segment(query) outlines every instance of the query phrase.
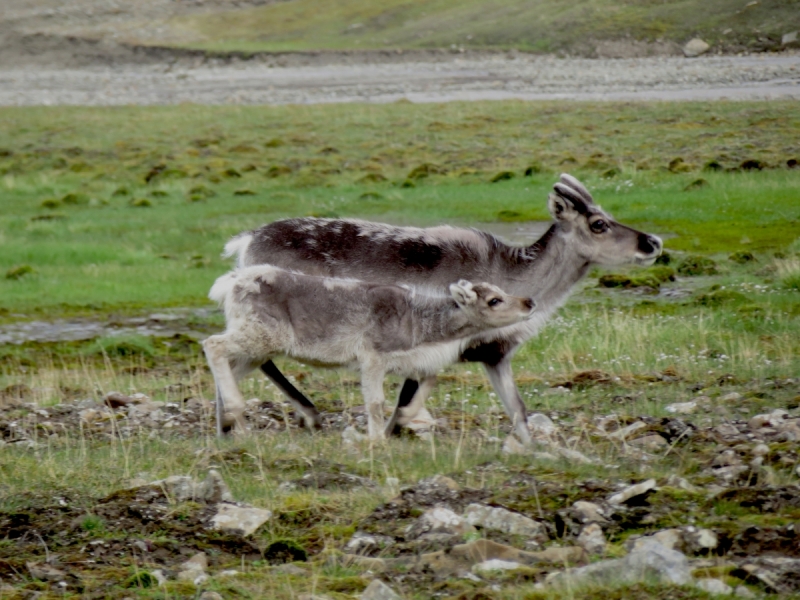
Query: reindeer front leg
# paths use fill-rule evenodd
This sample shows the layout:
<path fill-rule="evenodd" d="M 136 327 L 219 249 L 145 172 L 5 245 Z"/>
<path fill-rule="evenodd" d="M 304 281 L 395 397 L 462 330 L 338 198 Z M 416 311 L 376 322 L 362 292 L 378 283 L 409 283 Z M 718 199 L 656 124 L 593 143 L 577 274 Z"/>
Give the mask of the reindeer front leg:
<path fill-rule="evenodd" d="M 493 387 L 504 404 L 505 410 L 512 422 L 515 431 L 524 444 L 530 445 L 532 441 L 527 424 L 526 408 L 513 377 L 510 355 L 506 355 L 494 364 L 484 363 L 485 370 Z"/>
<path fill-rule="evenodd" d="M 229 361 L 227 349 L 229 342 L 224 335 L 216 335 L 208 338 L 202 344 L 205 355 L 215 381 L 216 388 L 217 414 L 217 432 L 221 437 L 223 426 L 232 423 L 236 432 L 246 432 L 246 424 L 244 418 L 245 403 L 237 384 Z"/>
<path fill-rule="evenodd" d="M 418 382 L 410 379 L 405 381 L 400 393 L 397 404 L 386 426 L 385 432 L 387 436 L 393 435 L 401 427 L 408 425 L 417 415 L 424 406 L 425 402 L 436 382 L 436 376 L 429 376 Z"/>
<path fill-rule="evenodd" d="M 362 392 L 366 407 L 368 422 L 368 436 L 371 441 L 382 441 L 385 439 L 384 430 L 384 411 L 385 401 L 383 388 L 383 384 L 385 376 L 385 370 L 375 365 L 362 367 L 361 379 L 362 377 Z"/>

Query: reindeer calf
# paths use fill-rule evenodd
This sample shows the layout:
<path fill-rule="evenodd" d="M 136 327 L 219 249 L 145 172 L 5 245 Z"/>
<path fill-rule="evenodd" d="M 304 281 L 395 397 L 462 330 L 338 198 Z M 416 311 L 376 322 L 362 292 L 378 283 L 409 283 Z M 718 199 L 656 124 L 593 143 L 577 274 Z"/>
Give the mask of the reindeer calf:
<path fill-rule="evenodd" d="M 470 336 L 482 331 L 509 325 L 531 318 L 534 307 L 533 299 L 510 296 L 497 287 L 487 283 L 472 284 L 464 279 L 449 286 L 451 297 L 424 295 L 405 287 L 301 274 L 268 265 L 260 265 L 237 269 L 217 279 L 208 296 L 223 306 L 226 318 L 226 332 L 205 339 L 203 346 L 217 388 L 217 425 L 219 434 L 225 421 L 244 431 L 244 402 L 236 382 L 247 373 L 277 355 L 285 355 L 309 364 L 324 366 L 347 366 L 360 371 L 362 390 L 367 408 L 369 437 L 374 440 L 383 438 L 384 402 L 383 381 L 387 373 L 419 378 L 432 375 L 445 366 L 456 362 Z M 317 414 L 302 414 L 308 425 L 316 424 Z"/>

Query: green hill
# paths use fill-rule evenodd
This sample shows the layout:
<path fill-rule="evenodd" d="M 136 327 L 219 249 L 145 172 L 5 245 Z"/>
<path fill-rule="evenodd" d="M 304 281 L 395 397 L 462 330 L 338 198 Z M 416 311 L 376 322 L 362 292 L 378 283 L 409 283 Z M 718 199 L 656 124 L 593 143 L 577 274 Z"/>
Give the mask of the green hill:
<path fill-rule="evenodd" d="M 800 0 L 627 0 L 614 2 L 607 0 L 387 0 L 378 3 L 373 0 L 290 0 L 263 6 L 175 18 L 170 24 L 190 33 L 197 41 L 184 46 L 220 51 L 281 51 L 411 49 L 445 48 L 466 49 L 516 49 L 535 52 L 558 52 L 591 56 L 614 44 L 624 53 L 625 47 L 666 51 L 674 50 L 693 37 L 699 36 L 711 44 L 714 51 L 758 51 L 780 49 L 782 35 L 800 28 Z"/>

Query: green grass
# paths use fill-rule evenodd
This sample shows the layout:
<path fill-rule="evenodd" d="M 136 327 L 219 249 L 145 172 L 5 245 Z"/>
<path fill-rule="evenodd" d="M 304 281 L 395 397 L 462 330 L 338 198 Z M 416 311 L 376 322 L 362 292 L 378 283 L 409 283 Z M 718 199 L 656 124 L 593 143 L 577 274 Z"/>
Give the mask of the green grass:
<path fill-rule="evenodd" d="M 198 40 L 185 45 L 218 51 L 275 51 L 410 48 L 516 48 L 527 51 L 592 53 L 595 42 L 605 40 L 673 41 L 682 44 L 699 34 L 715 47 L 727 49 L 765 49 L 779 47 L 782 34 L 800 27 L 796 2 L 789 0 L 764 0 L 752 5 L 733 0 L 682 0 L 678 2 L 584 0 L 579 2 L 508 0 L 501 1 L 471 0 L 456 3 L 451 0 L 389 0 L 379 3 L 360 0 L 321 3 L 310 0 L 296 1 L 173 19 L 170 24 Z"/>
<path fill-rule="evenodd" d="M 586 181 L 600 203 L 623 222 L 666 236 L 668 248 L 699 253 L 784 250 L 800 236 L 800 176 L 785 163 L 800 154 L 794 131 L 800 130 L 800 120 L 792 102 L 749 103 L 615 104 L 497 102 L 435 105 L 272 107 L 60 108 L 0 109 L 0 125 L 5 133 L 0 150 L 1 235 L 0 310 L 5 314 L 67 313 L 139 309 L 152 306 L 203 305 L 211 281 L 229 265 L 218 256 L 225 241 L 233 234 L 280 217 L 303 215 L 364 217 L 417 225 L 547 219 L 545 197 L 560 171 L 570 171 Z M 782 264 L 786 288 L 796 287 L 796 268 Z M 740 171 L 738 167 L 748 159 L 762 162 L 764 171 Z M 491 184 L 495 174 L 509 170 L 515 177 Z M 724 170 L 703 170 L 712 161 Z M 428 177 L 415 176 L 427 164 Z M 524 171 L 533 165 L 535 174 L 525 178 Z"/>

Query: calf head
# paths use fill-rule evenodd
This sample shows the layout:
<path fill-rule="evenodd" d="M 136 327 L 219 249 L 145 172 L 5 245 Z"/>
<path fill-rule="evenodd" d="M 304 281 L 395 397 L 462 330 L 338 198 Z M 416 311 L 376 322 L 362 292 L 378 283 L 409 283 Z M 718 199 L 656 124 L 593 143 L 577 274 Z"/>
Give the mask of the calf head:
<path fill-rule="evenodd" d="M 651 265 L 662 252 L 662 240 L 656 236 L 639 231 L 616 222 L 612 217 L 597 206 L 588 190 L 575 178 L 567 174 L 562 174 L 559 182 L 555 184 L 553 193 L 549 195 L 548 206 L 551 214 L 558 224 L 562 234 L 567 237 L 570 244 L 587 263 L 609 266 L 628 264 Z"/>
<path fill-rule="evenodd" d="M 450 285 L 450 292 L 460 309 L 464 311 L 471 322 L 488 327 L 501 327 L 519 322 L 531 318 L 535 305 L 534 299 L 511 296 L 498 287 L 485 282 L 473 284 L 465 279 Z"/>

